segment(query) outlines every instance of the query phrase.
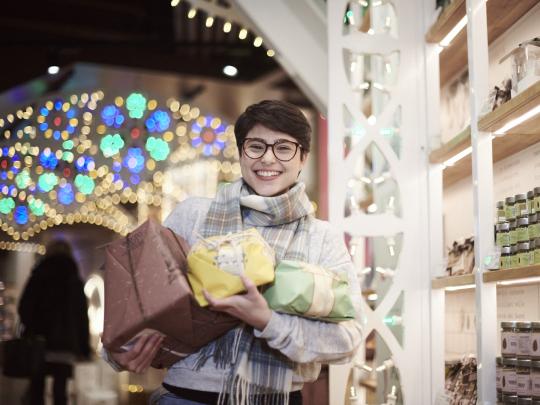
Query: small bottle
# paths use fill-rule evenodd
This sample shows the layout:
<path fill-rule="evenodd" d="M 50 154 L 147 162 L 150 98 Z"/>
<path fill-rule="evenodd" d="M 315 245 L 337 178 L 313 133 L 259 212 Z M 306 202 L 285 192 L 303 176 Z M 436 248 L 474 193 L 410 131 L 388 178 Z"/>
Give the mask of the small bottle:
<path fill-rule="evenodd" d="M 533 399 L 536 400 L 540 401 L 540 361 L 534 359 L 531 363 L 531 380 L 532 390 L 531 394 Z"/>
<path fill-rule="evenodd" d="M 496 225 L 496 245 L 501 247 L 504 246 L 510 246 L 510 225 L 509 223 L 505 221 Z"/>
<path fill-rule="evenodd" d="M 502 391 L 502 370 L 503 368 L 502 357 L 497 357 L 496 360 L 496 389 L 498 394 L 503 392 Z"/>
<path fill-rule="evenodd" d="M 529 213 L 532 214 L 536 213 L 536 211 L 534 207 L 534 191 L 532 190 L 527 192 L 527 202 Z"/>
<path fill-rule="evenodd" d="M 509 222 L 510 221 L 516 218 L 515 203 L 515 198 L 513 197 L 506 197 L 505 200 L 505 208 L 506 218 Z M 540 203 L 540 187 L 539 189 L 539 205 Z"/>
<path fill-rule="evenodd" d="M 530 238 L 529 239 L 528 227 L 529 223 L 528 222 L 528 217 L 521 217 L 517 219 L 517 243 L 524 242 L 528 242 Z"/>
<path fill-rule="evenodd" d="M 517 354 L 518 344 L 518 339 L 516 331 L 517 322 L 513 321 L 507 321 L 505 322 L 501 322 L 501 353 L 504 358 L 515 358 Z"/>
<path fill-rule="evenodd" d="M 540 187 L 535 187 L 534 190 L 534 208 L 536 213 L 540 212 Z"/>
<path fill-rule="evenodd" d="M 515 195 L 515 213 L 516 217 L 521 217 L 530 215 L 527 206 L 527 195 L 523 193 L 522 193 Z"/>
<path fill-rule="evenodd" d="M 513 244 L 515 245 L 511 245 L 510 264 L 510 268 L 515 268 L 519 267 L 519 261 L 518 250 L 517 245 Z"/>
<path fill-rule="evenodd" d="M 505 270 L 511 268 L 511 247 L 509 246 L 504 246 L 501 248 L 500 267 L 501 270 Z"/>
<path fill-rule="evenodd" d="M 506 221 L 506 216 L 505 205 L 504 201 L 498 201 L 496 205 L 497 219 L 497 223 L 502 223 L 500 222 Z"/>
<path fill-rule="evenodd" d="M 535 213 L 529 215 L 528 220 L 529 225 L 528 226 L 529 239 L 535 239 L 535 238 L 540 236 L 537 231 L 538 229 L 537 214 Z"/>
<path fill-rule="evenodd" d="M 502 387 L 502 391 L 504 395 L 516 395 L 516 401 L 517 399 L 517 376 L 516 372 L 517 360 L 516 358 L 503 358 L 503 366 Z"/>
<path fill-rule="evenodd" d="M 531 263 L 529 262 L 530 258 L 529 246 L 529 242 L 528 241 L 526 242 L 522 242 L 518 243 L 517 248 L 518 263 L 517 267 L 525 267 L 530 265 Z"/>
<path fill-rule="evenodd" d="M 517 334 L 518 343 L 516 355 L 517 359 L 529 358 L 530 354 L 531 338 L 531 333 L 532 327 L 531 322 L 517 322 L 515 330 L 516 336 Z"/>

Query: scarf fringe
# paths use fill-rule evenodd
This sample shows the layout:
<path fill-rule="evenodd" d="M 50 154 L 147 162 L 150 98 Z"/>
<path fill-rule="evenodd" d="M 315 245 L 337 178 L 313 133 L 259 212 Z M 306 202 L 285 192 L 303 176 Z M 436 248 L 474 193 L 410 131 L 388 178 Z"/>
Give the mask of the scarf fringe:
<path fill-rule="evenodd" d="M 218 398 L 217 405 L 289 405 L 289 400 L 290 392 L 286 391 L 278 392 L 269 392 L 269 387 L 258 385 L 251 383 L 246 379 L 237 375 L 233 377 L 233 382 L 229 385 L 231 392 L 227 393 L 223 390 L 220 393 Z"/>

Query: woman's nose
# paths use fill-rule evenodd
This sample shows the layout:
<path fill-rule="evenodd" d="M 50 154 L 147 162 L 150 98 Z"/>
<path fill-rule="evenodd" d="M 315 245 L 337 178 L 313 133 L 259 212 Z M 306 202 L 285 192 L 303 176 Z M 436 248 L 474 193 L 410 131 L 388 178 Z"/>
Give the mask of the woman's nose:
<path fill-rule="evenodd" d="M 262 157 L 261 156 L 261 161 L 267 163 L 273 163 L 275 160 L 276 159 L 272 149 L 272 147 L 268 147 L 266 151 Z"/>

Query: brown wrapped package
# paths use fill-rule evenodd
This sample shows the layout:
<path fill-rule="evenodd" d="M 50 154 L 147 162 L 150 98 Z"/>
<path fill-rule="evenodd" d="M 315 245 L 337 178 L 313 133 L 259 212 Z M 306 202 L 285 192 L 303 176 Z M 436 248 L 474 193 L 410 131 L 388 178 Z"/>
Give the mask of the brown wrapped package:
<path fill-rule="evenodd" d="M 105 278 L 105 315 L 102 342 L 107 350 L 119 352 L 126 349 L 136 336 L 149 330 L 157 331 L 166 336 L 161 348 L 151 365 L 156 368 L 167 368 L 186 355 L 194 352 L 239 324 L 237 320 L 225 314 L 200 307 L 194 298 L 186 276 L 189 245 L 174 232 L 150 219 L 126 237 L 113 242 L 106 247 Z"/>

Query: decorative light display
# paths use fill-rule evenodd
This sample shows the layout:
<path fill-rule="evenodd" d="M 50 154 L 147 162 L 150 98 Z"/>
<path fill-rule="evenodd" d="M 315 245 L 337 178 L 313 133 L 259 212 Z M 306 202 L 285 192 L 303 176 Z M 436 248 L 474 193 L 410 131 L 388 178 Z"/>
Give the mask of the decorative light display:
<path fill-rule="evenodd" d="M 149 132 L 162 132 L 168 129 L 171 121 L 168 113 L 162 110 L 154 111 L 146 121 L 146 126 Z"/>
<path fill-rule="evenodd" d="M 238 174 L 236 149 L 232 127 L 224 124 L 218 118 L 200 115 L 199 109 L 172 99 L 162 104 L 138 92 L 124 96 L 115 96 L 105 99 L 105 94 L 99 90 L 93 93 L 86 93 L 35 102 L 42 107 L 35 110 L 30 106 L 0 118 L 0 135 L 7 146 L 0 147 L 0 228 L 4 233 L 0 238 L 0 249 L 20 250 L 32 245 L 1 241 L 6 236 L 14 240 L 28 240 L 48 228 L 62 224 L 87 223 L 103 226 L 125 235 L 137 222 L 115 207 L 123 202 L 160 205 L 163 174 L 169 164 L 173 165 L 193 162 L 199 159 L 210 159 L 224 180 L 232 181 Z"/>

